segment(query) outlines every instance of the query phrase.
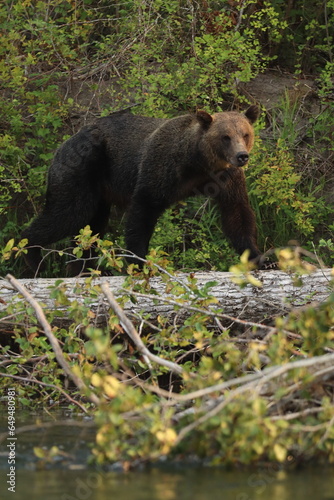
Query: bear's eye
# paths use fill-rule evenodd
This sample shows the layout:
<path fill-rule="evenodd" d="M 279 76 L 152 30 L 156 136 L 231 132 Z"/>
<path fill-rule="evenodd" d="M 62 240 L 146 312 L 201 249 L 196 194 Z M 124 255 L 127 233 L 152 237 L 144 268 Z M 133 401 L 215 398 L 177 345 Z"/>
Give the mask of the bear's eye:
<path fill-rule="evenodd" d="M 221 139 L 225 142 L 231 141 L 229 140 L 231 139 L 230 136 L 226 135 L 225 135 L 221 137 L 223 138 Z"/>
<path fill-rule="evenodd" d="M 248 141 L 249 137 L 249 135 L 247 132 L 244 136 L 244 140 L 247 141 Z"/>

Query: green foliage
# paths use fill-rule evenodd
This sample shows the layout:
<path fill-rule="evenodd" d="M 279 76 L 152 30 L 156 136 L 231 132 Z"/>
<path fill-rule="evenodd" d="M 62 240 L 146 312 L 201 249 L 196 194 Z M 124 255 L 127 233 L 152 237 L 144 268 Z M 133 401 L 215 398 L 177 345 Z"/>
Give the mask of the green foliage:
<path fill-rule="evenodd" d="M 275 149 L 267 147 L 262 143 L 257 144 L 253 153 L 251 165 L 247 172 L 248 189 L 253 207 L 257 214 L 257 219 L 262 221 L 261 231 L 260 235 L 262 239 L 270 237 L 269 245 L 274 247 L 283 246 L 291 239 L 305 241 L 305 237 L 311 235 L 314 230 L 314 226 L 317 221 L 313 218 L 316 211 L 315 205 L 320 204 L 312 193 L 306 193 L 299 187 L 303 176 L 298 173 L 294 165 L 294 157 L 279 140 Z"/>
<path fill-rule="evenodd" d="M 223 103 L 227 95 L 242 99 L 237 90 L 237 82 L 247 82 L 265 67 L 266 58 L 261 52 L 261 47 L 250 24 L 244 32 L 235 29 L 230 12 L 223 10 L 218 14 L 208 13 L 214 24 L 210 30 L 202 11 L 199 8 L 197 12 L 190 13 L 180 21 L 178 11 L 171 12 L 165 17 L 156 12 L 160 22 L 156 24 L 151 23 L 152 12 L 147 12 L 147 32 L 143 38 L 133 45 L 129 63 L 129 68 L 125 73 L 121 89 L 129 89 L 129 93 L 135 96 L 135 100 L 142 103 L 141 110 L 148 114 L 162 114 L 168 116 L 182 110 L 186 111 L 200 105 L 210 109 L 222 109 Z M 167 32 L 169 36 L 165 43 L 161 43 L 160 33 Z M 262 30 L 270 30 L 272 24 L 268 23 Z M 160 9 L 165 7 L 156 2 Z"/>
<path fill-rule="evenodd" d="M 333 209 L 324 201 L 322 194 L 328 174 L 319 176 L 305 175 L 299 164 L 306 158 L 308 163 L 303 169 L 313 172 L 319 163 L 319 152 L 325 162 L 333 147 L 332 127 L 333 108 L 332 95 L 333 67 L 333 2 L 296 0 L 293 5 L 276 0 L 272 2 L 249 0 L 245 2 L 185 2 L 181 0 L 144 2 L 140 0 L 118 3 L 101 0 L 70 1 L 66 0 L 30 1 L 4 0 L 0 7 L 1 44 L 0 51 L 0 130 L 0 176 L 0 245 L 19 235 L 24 225 L 39 211 L 45 187 L 45 173 L 57 146 L 81 125 L 75 118 L 107 113 L 134 103 L 134 112 L 168 117 L 204 106 L 209 112 L 243 106 L 246 99 L 240 87 L 274 63 L 297 73 L 312 69 L 318 82 L 318 94 L 322 107 L 321 112 L 306 118 L 308 122 L 305 133 L 309 141 L 307 153 L 299 149 L 300 133 L 297 122 L 303 112 L 302 101 L 288 95 L 271 114 L 271 141 L 259 143 L 248 175 L 252 202 L 258 215 L 259 233 L 266 248 L 285 244 L 295 238 L 309 247 L 318 246 L 318 239 L 331 239 L 329 219 Z M 176 266 L 193 269 L 200 268 L 226 270 L 235 260 L 235 255 L 220 234 L 218 217 L 212 204 L 192 201 L 165 214 L 158 226 L 152 244 L 171 255 Z M 24 272 L 16 261 L 0 271 Z M 65 273 L 57 261 L 52 272 Z M 81 90 L 90 96 L 80 101 Z"/>
<path fill-rule="evenodd" d="M 158 222 L 151 241 L 151 248 L 159 248 L 168 254 L 168 258 L 176 269 L 191 270 L 195 268 L 199 269 L 226 270 L 237 258 L 236 254 L 222 234 L 219 214 L 214 204 L 200 197 L 191 199 L 178 205 L 165 212 Z"/>
<path fill-rule="evenodd" d="M 63 353 L 71 369 L 100 401 L 94 409 L 76 387 L 66 387 L 62 370 L 57 363 L 52 348 L 37 321 L 32 307 L 21 300 L 11 303 L 1 314 L 1 319 L 7 318 L 7 333 L 13 317 L 14 336 L 0 350 L 6 361 L 10 355 L 11 363 L 2 363 L 1 389 L 10 385 L 30 408 L 44 407 L 52 396 L 53 405 L 71 401 L 71 405 L 78 404 L 96 418 L 97 432 L 93 454 L 98 463 L 119 462 L 126 467 L 166 456 L 170 458 L 198 456 L 210 464 L 253 464 L 265 459 L 288 465 L 296 458 L 307 461 L 311 448 L 313 458 L 334 462 L 334 437 L 330 430 L 333 417 L 333 408 L 326 394 L 332 389 L 328 377 L 321 378 L 323 366 L 316 363 L 333 346 L 334 294 L 323 303 L 294 310 L 285 317 L 276 319 L 276 327 L 234 320 L 235 329 L 211 294 L 212 282 L 202 287 L 191 274 L 181 282 L 172 270 L 162 271 L 163 260 L 153 253 L 142 274 L 130 272 L 118 301 L 120 305 L 135 301 L 140 294 L 161 302 L 152 277 L 160 277 L 165 287 L 164 299 L 173 305 L 173 312 L 153 318 L 149 313 L 141 313 L 136 322 L 141 329 L 141 339 L 150 351 L 182 368 L 182 374 L 171 381 L 167 368 L 155 362 L 150 366 L 133 345 L 128 343 L 123 321 L 110 308 L 107 323 L 96 325 L 96 312 L 91 303 L 101 303 L 101 287 L 90 277 L 76 285 L 75 300 L 67 298 L 68 286 L 60 279 L 50 291 L 55 307 L 51 312 L 44 306 L 47 320 L 54 323 L 52 331 L 61 344 Z M 69 318 L 66 328 L 55 326 L 62 318 L 65 309 Z M 307 364 L 299 367 L 291 363 L 308 360 L 313 370 L 307 371 Z M 221 322 L 228 319 L 231 327 L 225 328 Z"/>

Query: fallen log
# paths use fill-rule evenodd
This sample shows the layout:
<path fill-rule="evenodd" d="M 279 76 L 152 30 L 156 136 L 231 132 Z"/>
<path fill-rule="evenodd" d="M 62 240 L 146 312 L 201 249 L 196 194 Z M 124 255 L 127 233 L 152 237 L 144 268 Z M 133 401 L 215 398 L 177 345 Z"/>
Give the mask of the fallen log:
<path fill-rule="evenodd" d="M 197 285 L 200 289 L 212 281 L 216 282 L 210 289 L 210 294 L 218 300 L 218 307 L 222 308 L 224 314 L 249 321 L 263 322 L 277 315 L 284 315 L 293 308 L 298 308 L 314 302 L 320 303 L 326 300 L 330 294 L 332 285 L 330 281 L 333 277 L 331 269 L 319 269 L 311 274 L 302 276 L 299 286 L 295 283 L 294 276 L 282 271 L 254 271 L 251 275 L 261 282 L 263 286 L 259 287 L 248 284 L 242 289 L 232 281 L 234 275 L 229 272 L 221 272 L 191 273 L 197 280 Z M 159 278 L 150 278 L 150 287 L 156 294 L 150 293 L 137 293 L 131 289 L 131 293 L 136 299 L 136 303 L 128 300 L 123 308 L 126 314 L 133 316 L 141 313 L 150 314 L 152 318 L 162 315 L 175 314 L 175 297 L 166 292 L 166 284 Z M 55 305 L 54 299 L 50 297 L 50 291 L 59 280 L 53 279 L 24 279 L 18 280 L 37 301 L 43 304 L 44 309 L 55 310 L 61 309 L 66 322 L 66 306 L 62 307 Z M 62 282 L 67 298 L 71 301 L 76 300 L 80 302 L 87 301 L 87 293 L 79 293 L 85 289 L 86 278 L 66 278 Z M 7 307 L 16 301 L 23 299 L 7 279 L 1 279 L 0 284 L 0 315 L 3 317 Z M 96 315 L 96 323 L 105 322 L 108 316 L 109 305 L 102 291 L 97 297 L 89 298 L 89 306 Z M 97 285 L 106 282 L 116 297 L 124 294 L 124 276 L 94 278 L 92 284 Z M 178 273 L 175 278 L 179 284 L 187 286 L 189 274 L 185 273 Z M 7 320 L 2 318 L 0 324 Z"/>

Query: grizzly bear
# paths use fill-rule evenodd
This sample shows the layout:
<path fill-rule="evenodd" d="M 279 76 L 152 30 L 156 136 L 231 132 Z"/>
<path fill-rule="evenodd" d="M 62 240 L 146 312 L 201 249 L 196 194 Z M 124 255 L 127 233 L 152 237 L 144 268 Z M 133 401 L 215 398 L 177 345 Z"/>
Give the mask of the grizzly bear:
<path fill-rule="evenodd" d="M 80 229 L 87 225 L 102 238 L 105 233 L 112 204 L 128 209 L 126 228 L 126 249 L 134 254 L 132 261 L 140 264 L 147 254 L 150 239 L 159 216 L 173 203 L 198 194 L 203 194 L 215 199 L 221 214 L 223 231 L 239 255 L 249 248 L 251 261 L 259 262 L 261 254 L 257 246 L 255 217 L 250 205 L 246 189 L 243 167 L 247 163 L 254 140 L 253 124 L 258 117 L 259 109 L 253 105 L 243 114 L 234 111 L 217 113 L 212 115 L 202 110 L 189 114 L 170 119 L 163 119 L 138 116 L 122 111 L 97 119 L 94 124 L 86 126 L 60 146 L 49 169 L 45 207 L 42 212 L 22 234 L 22 238 L 28 238 L 29 248 L 26 258 L 29 265 L 35 272 L 41 269 L 41 259 L 40 248 L 69 236 L 77 235 Z"/>

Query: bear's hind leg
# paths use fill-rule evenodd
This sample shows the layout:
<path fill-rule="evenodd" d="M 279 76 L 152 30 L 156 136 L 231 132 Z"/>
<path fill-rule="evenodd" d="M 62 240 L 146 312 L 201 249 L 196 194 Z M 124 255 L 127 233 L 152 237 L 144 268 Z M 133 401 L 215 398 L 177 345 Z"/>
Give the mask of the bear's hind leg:
<path fill-rule="evenodd" d="M 85 224 L 90 226 L 93 235 L 98 234 L 100 238 L 104 237 L 108 224 L 111 206 L 109 203 L 101 201 L 99 204 L 97 209 L 91 220 Z M 75 276 L 79 275 L 84 272 L 88 268 L 94 268 L 96 259 L 92 258 L 93 247 L 91 249 L 84 251 L 81 259 L 74 260 L 69 263 L 67 267 L 69 276 Z"/>
<path fill-rule="evenodd" d="M 24 230 L 21 237 L 28 239 L 28 252 L 25 256 L 25 259 L 30 268 L 36 273 L 42 271 L 45 267 L 41 255 L 41 248 L 78 233 L 81 228 L 88 224 L 94 213 L 95 209 L 94 204 L 89 204 L 88 199 L 84 208 L 78 206 L 78 203 L 71 202 L 66 205 L 47 203 L 42 213 L 33 221 L 31 225 Z"/>

